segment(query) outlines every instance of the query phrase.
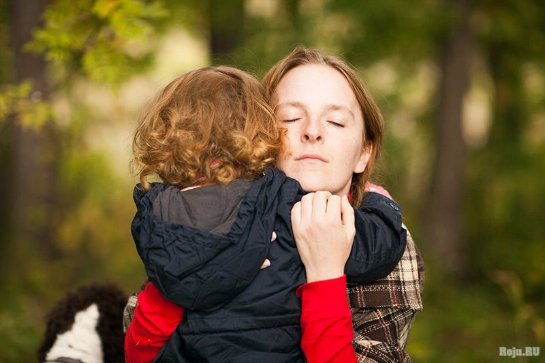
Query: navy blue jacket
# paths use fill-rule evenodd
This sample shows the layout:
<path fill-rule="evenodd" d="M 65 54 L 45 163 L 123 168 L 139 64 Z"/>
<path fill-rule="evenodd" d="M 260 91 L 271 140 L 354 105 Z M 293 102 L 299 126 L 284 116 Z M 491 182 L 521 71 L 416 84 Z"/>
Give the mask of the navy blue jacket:
<path fill-rule="evenodd" d="M 304 194 L 297 182 L 275 168 L 266 170 L 265 176 L 256 181 L 236 181 L 227 186 L 217 185 L 181 192 L 174 187 L 157 183 L 147 192 L 137 186 L 134 195 L 137 211 L 132 224 L 133 237 L 149 278 L 169 300 L 186 308 L 183 320 L 158 356 L 155 362 L 303 362 L 304 358 L 300 346 L 300 301 L 294 290 L 305 281 L 304 268 L 297 251 L 291 228 L 290 212 L 292 207 Z M 367 283 L 389 274 L 400 259 L 406 245 L 406 232 L 402 226 L 401 211 L 397 204 L 384 196 L 374 193 L 367 193 L 361 207 L 355 211 L 356 237 L 345 270 L 349 282 Z M 270 267 L 259 270 L 266 257 L 272 262 Z M 277 240 L 270 242 L 273 230 L 277 235 Z"/>

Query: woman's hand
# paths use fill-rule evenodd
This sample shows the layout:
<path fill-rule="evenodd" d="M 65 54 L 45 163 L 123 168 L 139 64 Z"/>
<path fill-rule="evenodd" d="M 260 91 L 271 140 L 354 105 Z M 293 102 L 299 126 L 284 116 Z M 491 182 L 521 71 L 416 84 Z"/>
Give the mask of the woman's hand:
<path fill-rule="evenodd" d="M 343 275 L 345 265 L 350 253 L 355 234 L 354 217 L 354 212 L 346 196 L 340 197 L 324 191 L 306 194 L 293 208 L 291 214 L 292 227 L 298 250 L 306 271 L 307 282 L 336 278 Z"/>

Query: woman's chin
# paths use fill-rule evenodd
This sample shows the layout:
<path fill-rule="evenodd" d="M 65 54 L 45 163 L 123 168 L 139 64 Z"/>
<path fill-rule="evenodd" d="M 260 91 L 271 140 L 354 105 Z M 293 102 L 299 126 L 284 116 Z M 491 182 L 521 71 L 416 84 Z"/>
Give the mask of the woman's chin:
<path fill-rule="evenodd" d="M 342 189 L 342 183 L 338 183 L 330 174 L 323 170 L 316 170 L 305 168 L 285 168 L 286 175 L 298 181 L 305 192 L 328 191 L 334 193 Z"/>
<path fill-rule="evenodd" d="M 299 182 L 303 190 L 306 192 L 328 191 L 334 194 L 339 195 L 343 195 L 348 194 L 350 187 L 350 181 L 343 185 L 332 183 L 332 180 L 328 179 L 321 177 L 323 178 L 302 178 L 298 179 Z"/>
<path fill-rule="evenodd" d="M 322 182 L 319 182 L 315 180 L 302 180 L 304 181 L 299 181 L 303 190 L 306 192 L 326 191 L 330 191 L 331 187 L 327 185 Z"/>

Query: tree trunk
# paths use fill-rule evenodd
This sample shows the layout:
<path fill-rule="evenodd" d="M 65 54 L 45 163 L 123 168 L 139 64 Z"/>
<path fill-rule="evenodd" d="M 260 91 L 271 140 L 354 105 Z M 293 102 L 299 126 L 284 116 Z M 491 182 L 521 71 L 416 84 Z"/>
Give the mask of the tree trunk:
<path fill-rule="evenodd" d="M 301 2 L 300 0 L 283 0 L 283 6 L 286 12 L 288 23 L 292 25 L 293 29 L 292 33 L 293 33 L 292 39 L 294 43 L 298 39 L 304 38 L 302 22 L 300 10 Z"/>
<path fill-rule="evenodd" d="M 453 5 L 460 15 L 459 21 L 452 29 L 441 55 L 441 75 L 436 132 L 436 157 L 431 186 L 429 203 L 422 220 L 424 224 L 424 238 L 435 258 L 446 272 L 464 275 L 469 271 L 462 232 L 462 217 L 466 160 L 466 148 L 462 132 L 462 116 L 463 100 L 469 85 L 470 62 L 472 54 L 472 34 L 468 20 L 470 8 L 470 0 L 454 0 Z"/>
<path fill-rule="evenodd" d="M 39 131 L 24 128 L 16 122 L 10 122 L 9 130 L 11 134 L 9 159 L 7 163 L 9 178 L 7 182 L 8 187 L 6 211 L 7 215 L 3 222 L 8 224 L 11 248 L 26 248 L 49 259 L 54 258 L 57 254 L 52 234 L 53 228 L 55 177 L 54 167 L 56 158 L 53 153 L 55 134 L 52 125 L 48 124 Z M 24 45 L 32 38 L 32 33 L 40 24 L 47 1 L 27 0 L 11 0 L 9 4 L 10 37 L 11 47 L 14 51 L 12 67 L 13 83 L 29 80 L 33 83 L 32 99 L 47 100 L 49 93 L 46 77 L 46 65 L 43 57 L 23 51 Z"/>
<path fill-rule="evenodd" d="M 211 54 L 212 63 L 230 63 L 227 57 L 234 50 L 243 43 L 244 37 L 244 0 L 226 0 L 218 1 L 208 0 L 208 13 L 210 25 L 210 37 L 209 41 Z"/>

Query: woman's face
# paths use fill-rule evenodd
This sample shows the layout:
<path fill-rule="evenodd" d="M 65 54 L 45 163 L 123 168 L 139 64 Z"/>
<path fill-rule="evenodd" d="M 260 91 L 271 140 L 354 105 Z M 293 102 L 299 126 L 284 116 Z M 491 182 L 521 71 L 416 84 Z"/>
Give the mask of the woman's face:
<path fill-rule="evenodd" d="M 348 194 L 353 173 L 360 173 L 364 171 L 370 155 L 370 149 L 363 150 L 363 116 L 360 107 L 352 90 L 343 75 L 330 66 L 312 64 L 299 66 L 289 71 L 282 79 L 276 89 L 271 101 L 274 108 L 276 117 L 282 127 L 287 129 L 287 139 L 276 166 L 289 176 L 299 181 L 303 189 L 308 192 L 323 190 L 339 195 Z"/>

